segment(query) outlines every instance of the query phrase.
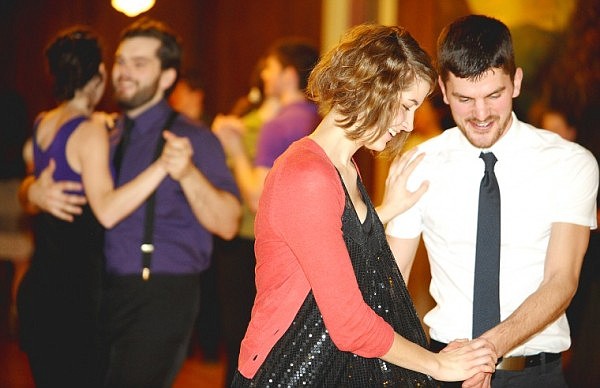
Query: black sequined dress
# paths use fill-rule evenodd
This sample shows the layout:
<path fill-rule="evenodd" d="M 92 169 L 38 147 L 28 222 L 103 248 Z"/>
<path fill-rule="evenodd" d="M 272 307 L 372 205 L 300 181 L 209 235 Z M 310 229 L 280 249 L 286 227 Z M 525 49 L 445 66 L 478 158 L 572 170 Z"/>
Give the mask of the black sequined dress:
<path fill-rule="evenodd" d="M 237 372 L 232 387 L 297 387 L 301 386 L 322 387 L 436 387 L 440 384 L 426 375 L 399 367 L 377 358 L 365 358 L 348 352 L 340 351 L 331 340 L 312 292 L 309 292 L 301 308 L 287 331 L 274 347 L 251 381 L 246 379 Z M 386 240 L 384 229 L 362 183 L 358 178 L 358 186 L 368 209 L 365 221 L 361 224 L 345 187 L 346 202 L 342 220 L 343 235 L 364 300 L 375 311 L 393 326 L 394 330 L 404 337 L 424 347 L 428 346 L 426 337 L 405 284 Z"/>

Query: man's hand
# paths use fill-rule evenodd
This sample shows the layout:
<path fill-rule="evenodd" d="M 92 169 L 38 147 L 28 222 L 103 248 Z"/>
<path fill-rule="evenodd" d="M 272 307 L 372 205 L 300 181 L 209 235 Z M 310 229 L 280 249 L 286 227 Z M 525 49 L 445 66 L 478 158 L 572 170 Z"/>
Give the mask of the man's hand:
<path fill-rule="evenodd" d="M 238 118 L 234 116 L 217 115 L 217 116 L 214 120 L 211 128 L 213 132 L 217 137 L 223 146 L 225 153 L 229 156 L 235 156 L 245 152 L 242 140 L 243 135 L 245 132 L 245 128 L 243 122 Z"/>
<path fill-rule="evenodd" d="M 491 387 L 491 383 L 492 373 L 481 372 L 464 381 L 462 385 L 463 388 L 487 388 Z"/>
<path fill-rule="evenodd" d="M 160 159 L 172 179 L 179 181 L 191 171 L 193 170 L 194 166 L 192 161 L 193 149 L 189 140 L 187 137 L 179 137 L 169 131 L 164 131 L 163 136 L 166 141 L 164 149 Z"/>
<path fill-rule="evenodd" d="M 81 183 L 73 181 L 63 181 L 55 182 L 53 179 L 53 174 L 56 167 L 54 160 L 51 160 L 48 166 L 43 170 L 38 179 L 32 182 L 26 190 L 27 208 L 32 209 L 32 205 L 39 210 L 47 212 L 58 218 L 72 223 L 74 216 L 82 213 L 82 206 L 87 203 L 85 196 L 74 194 L 69 194 L 68 191 L 80 191 L 84 188 Z"/>

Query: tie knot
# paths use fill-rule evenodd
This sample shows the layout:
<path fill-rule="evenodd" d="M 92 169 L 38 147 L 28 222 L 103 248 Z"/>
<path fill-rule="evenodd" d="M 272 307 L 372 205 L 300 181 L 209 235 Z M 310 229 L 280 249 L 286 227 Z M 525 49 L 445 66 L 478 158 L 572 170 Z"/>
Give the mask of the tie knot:
<path fill-rule="evenodd" d="M 491 152 L 483 153 L 482 151 L 480 154 L 480 158 L 482 158 L 485 164 L 485 171 L 488 172 L 493 172 L 494 170 L 494 166 L 497 160 L 496 156 Z"/>

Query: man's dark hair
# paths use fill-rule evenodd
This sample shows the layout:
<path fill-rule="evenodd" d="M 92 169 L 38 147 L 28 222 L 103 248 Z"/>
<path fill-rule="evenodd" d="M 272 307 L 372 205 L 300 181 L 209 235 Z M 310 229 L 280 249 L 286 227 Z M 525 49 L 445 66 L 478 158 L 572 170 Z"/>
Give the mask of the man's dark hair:
<path fill-rule="evenodd" d="M 316 47 L 304 39 L 300 38 L 284 38 L 275 42 L 268 50 L 267 55 L 273 55 L 277 57 L 278 61 L 282 64 L 283 68 L 290 66 L 294 68 L 298 74 L 299 78 L 299 89 L 304 91 L 306 89 L 309 75 L 319 59 L 319 52 Z"/>
<path fill-rule="evenodd" d="M 447 81 L 449 72 L 460 78 L 476 79 L 491 69 L 501 69 L 513 79 L 516 69 L 512 40 L 510 32 L 507 26 L 499 20 L 483 15 L 469 15 L 458 19 L 444 28 L 438 39 L 437 50 L 437 69 L 443 81 Z"/>
<path fill-rule="evenodd" d="M 168 27 L 165 23 L 145 17 L 138 20 L 126 28 L 121 34 L 120 41 L 131 38 L 138 37 L 147 37 L 154 38 L 160 41 L 160 46 L 157 51 L 157 56 L 161 63 L 161 70 L 173 68 L 176 72 L 179 78 L 182 59 L 182 46 L 181 41 L 177 34 Z M 175 81 L 172 87 L 165 91 L 165 96 L 169 95 L 176 83 Z"/>

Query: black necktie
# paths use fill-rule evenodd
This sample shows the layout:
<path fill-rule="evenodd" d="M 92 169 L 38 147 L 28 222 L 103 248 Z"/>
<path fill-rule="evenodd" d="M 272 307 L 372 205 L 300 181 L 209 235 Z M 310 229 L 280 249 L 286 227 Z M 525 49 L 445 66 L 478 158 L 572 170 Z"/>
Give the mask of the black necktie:
<path fill-rule="evenodd" d="M 116 174 L 116 178 L 118 178 L 120 171 L 122 160 L 127 146 L 130 140 L 131 132 L 135 122 L 127 116 L 124 116 L 123 130 L 119 141 L 116 148 L 113 158 L 113 164 Z"/>
<path fill-rule="evenodd" d="M 498 183 L 494 171 L 494 166 L 497 160 L 493 153 L 482 153 L 480 155 L 485 164 L 485 170 L 480 186 L 477 232 L 474 280 L 473 311 L 473 339 L 477 337 L 500 322 L 499 285 L 500 261 L 500 193 Z"/>

